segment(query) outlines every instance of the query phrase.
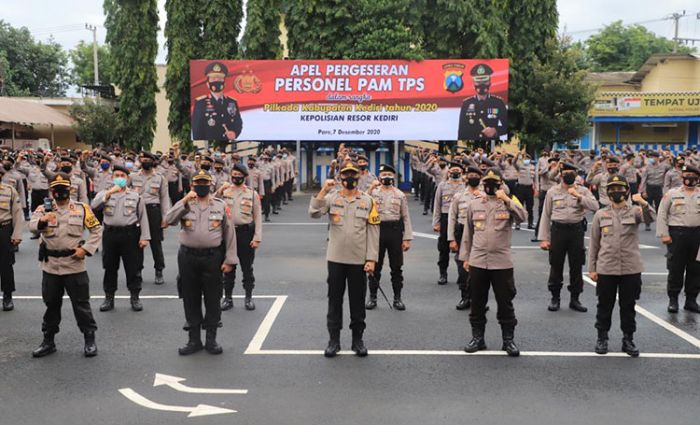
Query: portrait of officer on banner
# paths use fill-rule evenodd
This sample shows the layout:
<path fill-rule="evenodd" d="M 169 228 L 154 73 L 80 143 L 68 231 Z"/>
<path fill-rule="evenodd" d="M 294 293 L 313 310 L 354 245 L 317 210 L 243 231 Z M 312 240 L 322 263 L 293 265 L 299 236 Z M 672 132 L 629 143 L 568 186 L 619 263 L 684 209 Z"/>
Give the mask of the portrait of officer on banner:
<path fill-rule="evenodd" d="M 470 72 L 476 92 L 475 96 L 466 99 L 461 107 L 458 134 L 458 139 L 475 141 L 494 140 L 507 133 L 507 107 L 501 98 L 490 93 L 493 70 L 488 64 L 477 64 Z"/>
<path fill-rule="evenodd" d="M 207 85 L 210 93 L 196 98 L 192 118 L 192 136 L 194 140 L 208 140 L 231 141 L 236 139 L 240 136 L 242 129 L 242 121 L 240 111 L 236 100 L 224 95 L 224 83 L 229 71 L 222 62 L 212 62 L 206 66 L 204 73 L 207 78 Z"/>

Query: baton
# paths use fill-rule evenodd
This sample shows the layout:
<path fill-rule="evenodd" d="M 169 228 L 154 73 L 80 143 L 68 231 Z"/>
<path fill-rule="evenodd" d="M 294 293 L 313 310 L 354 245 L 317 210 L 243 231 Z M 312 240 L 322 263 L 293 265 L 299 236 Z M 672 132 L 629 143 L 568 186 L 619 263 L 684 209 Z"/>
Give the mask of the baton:
<path fill-rule="evenodd" d="M 385 293 L 381 287 L 380 283 L 378 280 L 377 285 L 379 290 L 389 306 L 390 310 L 393 310 L 393 307 Z M 368 276 L 373 276 L 373 273 L 368 273 Z"/>

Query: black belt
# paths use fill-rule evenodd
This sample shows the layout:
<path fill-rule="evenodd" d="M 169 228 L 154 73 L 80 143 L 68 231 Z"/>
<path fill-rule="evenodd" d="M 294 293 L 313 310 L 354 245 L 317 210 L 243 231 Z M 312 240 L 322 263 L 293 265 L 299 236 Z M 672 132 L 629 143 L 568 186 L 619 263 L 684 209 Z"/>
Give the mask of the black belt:
<path fill-rule="evenodd" d="M 254 227 L 254 223 L 249 223 L 247 224 L 235 225 L 235 228 L 238 229 L 251 229 Z"/>
<path fill-rule="evenodd" d="M 5 220 L 7 221 L 0 222 L 0 228 L 8 226 L 12 224 L 12 220 Z"/>
<path fill-rule="evenodd" d="M 566 223 L 558 222 L 554 221 L 553 223 L 552 221 L 552 227 L 569 228 L 582 228 L 583 226 L 583 221 L 578 222 L 574 223 Z"/>
<path fill-rule="evenodd" d="M 670 232 L 671 231 L 672 231 L 680 233 L 693 233 L 700 232 L 700 227 L 696 227 L 676 226 L 668 226 Z"/>
<path fill-rule="evenodd" d="M 134 224 L 135 225 L 123 226 L 116 226 L 106 225 L 104 226 L 104 230 L 105 232 L 124 231 L 133 231 L 141 228 L 138 225 Z"/>
<path fill-rule="evenodd" d="M 161 207 L 161 205 L 157 203 L 152 203 L 150 204 L 146 204 L 146 208 L 153 209 L 157 208 L 160 209 Z"/>
<path fill-rule="evenodd" d="M 391 221 L 380 221 L 380 228 L 402 229 L 403 225 L 403 221 L 399 220 L 393 220 Z"/>
<path fill-rule="evenodd" d="M 222 251 L 221 247 L 207 248 L 193 248 L 182 245 L 180 248 L 185 254 L 196 256 L 209 256 L 221 253 Z"/>

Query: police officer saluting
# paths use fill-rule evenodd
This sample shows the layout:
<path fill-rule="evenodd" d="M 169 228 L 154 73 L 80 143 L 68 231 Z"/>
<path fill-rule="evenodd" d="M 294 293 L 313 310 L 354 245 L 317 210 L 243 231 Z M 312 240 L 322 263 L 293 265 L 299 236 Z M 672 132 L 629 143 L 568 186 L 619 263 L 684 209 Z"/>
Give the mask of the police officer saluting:
<path fill-rule="evenodd" d="M 363 357 L 368 354 L 362 338 L 365 328 L 365 298 L 367 285 L 364 273 L 373 274 L 378 256 L 379 240 L 379 216 L 371 196 L 357 190 L 360 171 L 353 163 L 349 162 L 340 169 L 342 189 L 329 194 L 336 184 L 334 180 L 327 180 L 318 195 L 312 198 L 310 202 L 309 213 L 312 218 L 320 218 L 328 213 L 330 221 L 327 255 L 328 269 L 328 303 L 327 326 L 330 336 L 329 344 L 324 353 L 325 357 L 335 357 L 340 350 L 340 332 L 342 328 L 343 312 L 342 308 L 345 289 L 347 284 L 350 310 L 352 337 L 352 349 L 357 356 Z"/>
<path fill-rule="evenodd" d="M 395 180 L 395 169 L 389 165 L 380 165 L 379 174 L 379 180 L 372 184 L 368 193 L 372 196 L 378 209 L 380 221 L 379 253 L 378 262 L 373 273 L 369 277 L 369 300 L 366 305 L 366 309 L 374 309 L 377 305 L 377 296 L 385 254 L 388 252 L 392 286 L 394 294 L 393 307 L 401 312 L 406 308 L 401 297 L 403 282 L 402 268 L 403 264 L 403 252 L 408 251 L 413 238 L 411 222 L 406 197 L 404 193 L 394 186 Z"/>
<path fill-rule="evenodd" d="M 491 168 L 482 179 L 485 196 L 472 199 L 467 209 L 467 222 L 461 242 L 459 259 L 464 262 L 463 267 L 469 271 L 472 301 L 470 320 L 472 328 L 472 339 L 465 348 L 465 352 L 472 353 L 487 349 L 484 337 L 486 321 L 485 315 L 489 289 L 492 285 L 498 308 L 497 317 L 502 329 L 503 343 L 502 349 L 510 356 L 519 356 L 520 352 L 514 341 L 514 329 L 517 324 L 512 301 L 516 293 L 511 249 L 512 223 L 521 223 L 527 219 L 527 212 L 516 198 L 511 199 L 501 188 L 502 180 L 497 170 Z"/>
<path fill-rule="evenodd" d="M 685 293 L 686 297 L 684 309 L 691 312 L 700 313 L 700 307 L 697 302 L 697 297 L 700 292 L 700 264 L 697 260 L 698 249 L 700 244 L 700 191 L 697 187 L 700 171 L 695 167 L 686 164 L 681 168 L 683 183 L 682 187 L 669 190 L 664 196 L 659 206 L 656 234 L 668 248 L 667 258 L 668 278 L 667 290 L 669 298 L 668 312 L 677 313 L 679 309 L 678 298 L 683 287 L 685 278 Z"/>
<path fill-rule="evenodd" d="M 636 330 L 635 313 L 636 300 L 639 299 L 642 284 L 641 275 L 643 267 L 639 250 L 638 225 L 642 222 L 649 224 L 654 220 L 655 214 L 653 210 L 640 194 L 633 194 L 631 199 L 641 206 L 631 206 L 628 202 L 630 194 L 630 187 L 624 176 L 614 175 L 609 177 L 606 187 L 611 204 L 598 211 L 593 219 L 589 249 L 589 272 L 591 279 L 597 282 L 598 303 L 595 328 L 599 331 L 595 351 L 599 354 L 606 354 L 608 350 L 608 335 L 611 325 L 612 314 L 618 292 L 619 298 L 621 326 L 624 336 L 622 343 L 622 351 L 636 358 L 640 354 L 633 340 L 633 335 Z"/>
<path fill-rule="evenodd" d="M 255 280 L 253 272 L 253 264 L 255 256 L 255 250 L 259 247 L 262 237 L 262 216 L 260 199 L 256 191 L 246 186 L 245 180 L 249 173 L 246 167 L 239 163 L 234 163 L 231 175 L 232 183 L 225 182 L 218 192 L 218 197 L 224 200 L 231 213 L 233 224 L 236 230 L 237 255 L 239 260 L 243 276 L 242 280 L 245 293 L 245 310 L 255 310 L 255 305 L 252 299 L 252 294 Z M 232 272 L 224 274 L 224 298 L 221 303 L 221 309 L 225 311 L 233 308 L 232 293 L 235 282 L 236 267 L 234 264 Z"/>
<path fill-rule="evenodd" d="M 102 253 L 104 272 L 103 286 L 105 294 L 105 299 L 99 311 L 109 311 L 114 309 L 114 295 L 117 289 L 119 262 L 123 261 L 126 277 L 127 287 L 131 294 L 131 309 L 138 312 L 143 309 L 139 296 L 141 289 L 141 282 L 138 278 L 139 262 L 139 250 L 145 247 L 150 239 L 149 223 L 143 202 L 138 193 L 129 189 L 127 183 L 129 172 L 124 166 L 114 166 L 112 171 L 113 179 L 113 185 L 110 189 L 101 191 L 96 195 L 91 204 L 94 209 L 103 212 L 104 227 Z"/>
<path fill-rule="evenodd" d="M 15 261 L 15 257 L 14 248 L 20 244 L 22 239 L 22 227 L 24 222 L 23 217 L 22 205 L 17 191 L 12 187 L 4 183 L 0 183 L 0 283 L 3 294 L 3 303 L 2 307 L 3 311 L 10 311 L 14 309 L 12 294 L 15 290 L 15 283 L 13 266 Z M 5 169 L 0 169 L 0 181 L 6 172 Z"/>
<path fill-rule="evenodd" d="M 224 95 L 224 85 L 228 72 L 227 67 L 220 62 L 211 62 L 205 69 L 204 73 L 207 78 L 207 85 L 211 94 L 198 97 L 195 102 L 192 118 L 192 126 L 193 140 L 233 140 L 240 136 L 242 129 L 242 120 L 236 100 Z"/>
<path fill-rule="evenodd" d="M 85 266 L 85 257 L 93 255 L 99 246 L 102 235 L 102 227 L 88 205 L 79 203 L 70 199 L 71 184 L 70 175 L 58 172 L 52 179 L 50 185 L 51 194 L 54 200 L 51 204 L 51 212 L 43 204 L 33 213 L 29 226 L 31 231 L 40 233 L 41 237 L 39 256 L 43 272 L 42 285 L 42 298 L 47 308 L 43 320 L 42 328 L 44 339 L 40 346 L 32 353 L 34 357 L 43 357 L 56 351 L 54 337 L 59 331 L 61 316 L 62 297 L 66 291 L 70 299 L 78 326 L 84 335 L 85 341 L 84 354 L 88 357 L 96 356 L 95 333 L 97 327 L 90 308 L 89 280 Z M 85 243 L 82 239 L 85 228 L 91 234 Z"/>
<path fill-rule="evenodd" d="M 541 249 L 549 251 L 550 272 L 548 287 L 552 296 L 548 311 L 556 311 L 560 310 L 560 294 L 563 283 L 563 272 L 564 262 L 567 256 L 569 261 L 570 279 L 569 289 L 571 296 L 569 307 L 575 311 L 586 312 L 587 308 L 581 304 L 579 298 L 583 290 L 582 268 L 585 260 L 584 237 L 586 230 L 585 215 L 587 211 L 598 211 L 598 203 L 592 194 L 587 188 L 580 186 L 575 183 L 578 168 L 570 163 L 561 163 L 561 183 L 550 188 L 547 192 L 540 224 L 538 237 Z"/>
<path fill-rule="evenodd" d="M 221 316 L 220 300 L 222 289 L 221 273 L 229 273 L 238 262 L 236 248 L 236 233 L 231 215 L 227 210 L 225 202 L 210 195 L 212 177 L 204 171 L 200 171 L 192 177 L 192 191 L 174 205 L 166 214 L 166 220 L 171 226 L 180 222 L 178 262 L 182 296 L 186 320 L 189 326 L 189 342 L 178 351 L 180 355 L 192 354 L 204 348 L 211 354 L 220 354 L 223 350 L 216 340 L 217 331 Z M 203 347 L 201 340 L 201 329 L 206 329 L 206 342 Z M 202 310 L 202 298 L 204 298 L 205 311 L 204 316 Z"/>

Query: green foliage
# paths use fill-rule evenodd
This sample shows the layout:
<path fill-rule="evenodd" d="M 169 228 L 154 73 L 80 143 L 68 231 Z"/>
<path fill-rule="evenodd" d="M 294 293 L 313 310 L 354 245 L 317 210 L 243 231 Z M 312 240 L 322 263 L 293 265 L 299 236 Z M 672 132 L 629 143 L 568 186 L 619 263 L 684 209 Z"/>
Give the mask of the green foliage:
<path fill-rule="evenodd" d="M 105 146 L 117 142 L 120 132 L 120 125 L 119 118 L 112 104 L 104 101 L 96 102 L 86 99 L 84 103 L 75 103 L 69 109 L 70 116 L 75 120 L 73 127 L 80 140 L 93 146 Z"/>
<path fill-rule="evenodd" d="M 203 52 L 204 56 L 201 58 L 212 59 L 237 59 L 239 55 L 238 52 L 238 38 L 241 28 L 241 22 L 243 17 L 242 0 L 203 0 L 198 2 L 201 13 L 203 31 L 202 36 Z"/>
<path fill-rule="evenodd" d="M 68 85 L 68 73 L 67 69 L 68 57 L 59 44 L 51 40 L 45 43 L 35 41 L 26 27 L 15 28 L 0 19 L 0 76 L 2 80 L 0 84 L 0 94 L 12 96 L 33 96 L 56 97 L 64 96 Z"/>
<path fill-rule="evenodd" d="M 156 123 L 156 111 L 155 94 L 158 90 L 155 63 L 157 52 L 158 13 L 156 0 L 104 0 L 104 8 L 106 17 L 105 24 L 107 31 L 106 40 L 111 46 L 114 82 L 121 91 L 119 98 L 119 115 L 122 132 L 122 139 L 127 147 L 136 150 L 148 150 L 152 145 Z"/>
<path fill-rule="evenodd" d="M 352 33 L 348 30 L 355 21 L 356 9 L 353 2 L 342 0 L 289 0 L 287 6 L 287 13 L 285 19 L 288 29 L 288 45 L 291 59 L 347 59 L 357 35 Z"/>
<path fill-rule="evenodd" d="M 636 71 L 652 54 L 673 52 L 675 42 L 671 40 L 656 35 L 641 25 L 624 26 L 622 21 L 617 21 L 604 28 L 601 32 L 590 37 L 586 42 L 591 71 L 597 72 L 618 71 Z M 679 46 L 678 53 L 692 53 L 694 49 L 684 46 Z"/>
<path fill-rule="evenodd" d="M 88 43 L 82 40 L 75 48 L 69 51 L 69 55 L 73 66 L 71 73 L 71 83 L 77 86 L 94 84 L 94 55 L 92 42 Z M 99 83 L 102 85 L 108 85 L 112 83 L 111 57 L 110 50 L 108 45 L 98 45 L 98 65 Z"/>
<path fill-rule="evenodd" d="M 242 56 L 247 59 L 281 59 L 283 53 L 280 41 L 281 0 L 248 0 L 246 12 L 246 25 L 245 32 L 241 41 Z"/>

